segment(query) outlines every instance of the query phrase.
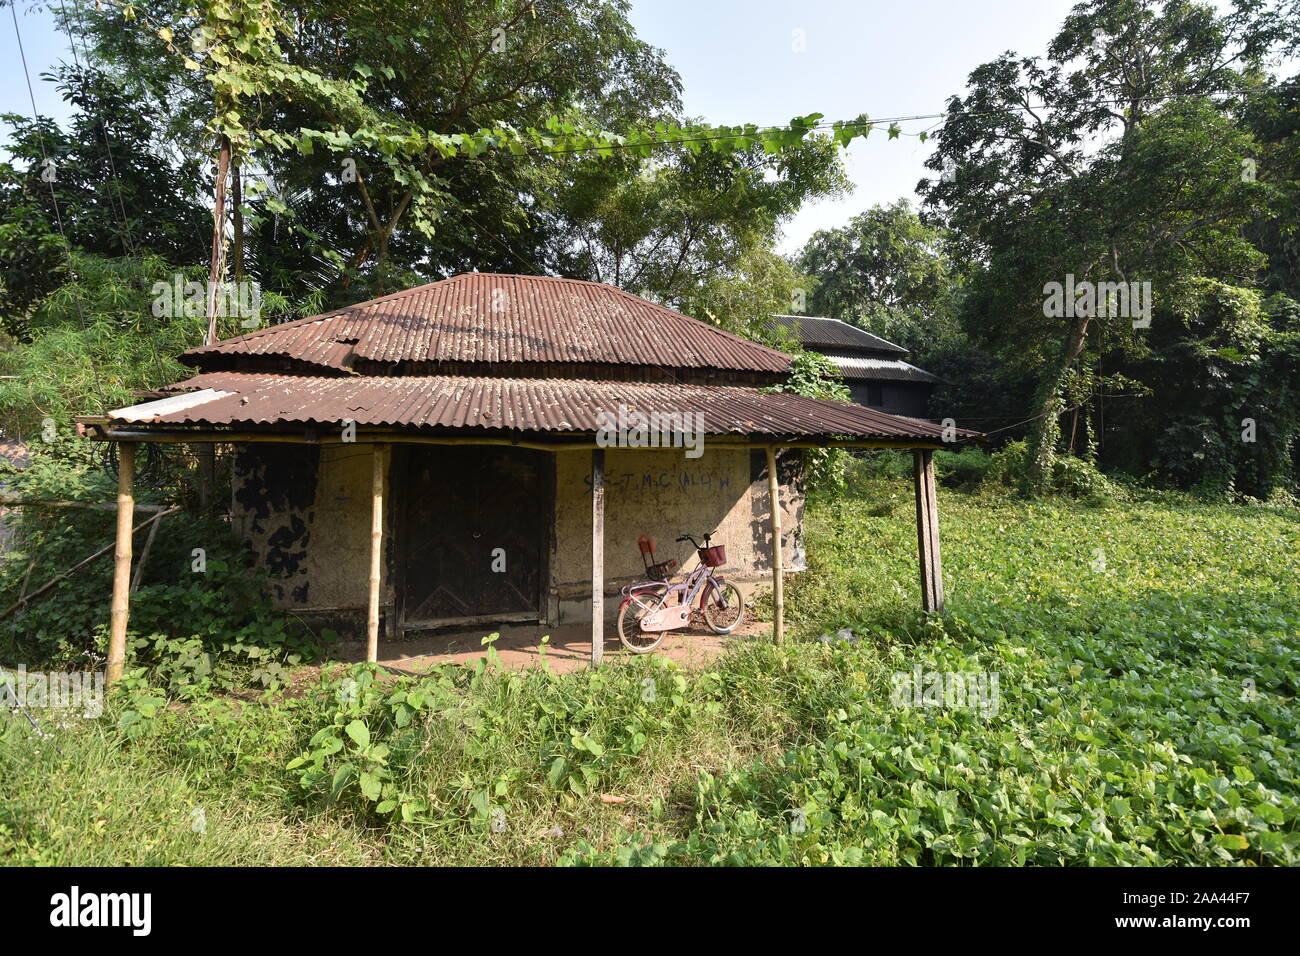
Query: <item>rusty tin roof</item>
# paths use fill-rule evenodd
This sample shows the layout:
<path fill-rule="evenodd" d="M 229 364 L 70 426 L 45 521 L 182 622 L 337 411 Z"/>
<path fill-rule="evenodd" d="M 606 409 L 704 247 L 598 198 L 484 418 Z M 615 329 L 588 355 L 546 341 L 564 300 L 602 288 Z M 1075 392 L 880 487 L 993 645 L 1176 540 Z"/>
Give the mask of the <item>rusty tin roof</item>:
<path fill-rule="evenodd" d="M 606 284 L 562 278 L 480 273 L 468 273 L 340 309 L 322 315 L 272 326 L 184 353 L 180 361 L 194 368 L 212 369 L 214 356 L 258 356 L 294 360 L 325 369 L 347 371 L 359 360 L 374 363 L 579 363 L 780 373 L 788 370 L 791 357 Z"/>
<path fill-rule="evenodd" d="M 658 384 L 584 380 L 446 376 L 370 376 L 336 377 L 230 372 L 204 373 L 169 387 L 169 397 L 107 413 L 112 425 L 235 426 L 330 426 L 351 420 L 359 426 L 434 429 L 471 429 L 487 432 L 594 433 L 602 427 L 601 412 L 617 415 L 621 406 L 645 413 L 700 415 L 703 434 L 821 439 L 838 435 L 853 439 L 939 441 L 944 433 L 940 426 L 921 420 L 896 416 L 847 402 L 830 401 L 736 386 Z M 977 433 L 961 430 L 956 437 L 973 438 Z"/>

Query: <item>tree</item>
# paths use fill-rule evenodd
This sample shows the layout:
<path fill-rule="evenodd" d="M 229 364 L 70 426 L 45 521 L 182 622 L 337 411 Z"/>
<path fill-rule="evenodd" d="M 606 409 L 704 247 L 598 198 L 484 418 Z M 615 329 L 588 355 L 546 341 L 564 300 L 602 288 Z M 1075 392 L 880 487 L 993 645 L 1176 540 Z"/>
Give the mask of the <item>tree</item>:
<path fill-rule="evenodd" d="M 45 118 L 35 120 L 11 114 L 0 118 L 11 130 L 5 147 L 10 157 L 0 168 L 0 327 L 21 335 L 35 304 L 72 278 L 68 275 L 69 248 L 101 257 L 133 256 L 144 250 L 174 262 L 198 262 L 206 254 L 202 236 L 208 215 L 197 199 L 201 185 L 199 162 L 172 155 L 158 136 L 152 115 L 133 104 L 125 90 L 100 70 L 64 68 L 58 72 L 59 90 L 74 107 L 66 131 Z"/>
<path fill-rule="evenodd" d="M 945 248 L 946 237 L 942 229 L 923 223 L 905 199 L 891 205 L 874 207 L 852 218 L 846 227 L 818 231 L 807 242 L 799 257 L 800 268 L 817 281 L 807 306 L 812 314 L 834 317 L 859 326 L 914 350 L 925 351 L 956 332 L 955 311 L 961 283 Z"/>
<path fill-rule="evenodd" d="M 619 0 L 541 1 L 502 4 L 486 0 L 432 0 L 411 4 L 299 6 L 290 0 L 206 0 L 196 17 L 168 0 L 148 0 L 123 9 L 109 5 L 96 14 L 80 3 L 76 21 L 89 24 L 96 54 L 136 79 L 142 94 L 173 105 L 169 128 L 211 115 L 210 133 L 233 140 L 247 133 L 251 164 L 259 170 L 250 184 L 249 261 L 282 264 L 281 277 L 300 279 L 294 298 L 320 292 L 330 302 L 354 301 L 408 283 L 413 276 L 436 277 L 469 267 L 510 269 L 557 261 L 554 208 L 544 208 L 557 182 L 589 193 L 593 181 L 573 182 L 574 171 L 594 160 L 643 159 L 676 148 L 694 157 L 760 151 L 778 157 L 808 144 L 821 116 L 798 118 L 786 128 L 710 127 L 677 118 L 679 81 L 658 52 L 635 37 Z M 870 128 L 861 121 L 835 124 L 827 140 L 842 145 Z M 122 30 L 125 10 L 148 29 Z M 269 231 L 278 249 L 261 251 Z M 332 276 L 328 290 L 313 284 Z M 275 15 L 273 36 L 263 27 Z"/>
<path fill-rule="evenodd" d="M 556 270 L 565 275 L 604 282 L 681 307 L 721 277 L 734 277 L 747 268 L 771 266 L 761 256 L 776 240 L 779 226 L 809 198 L 836 194 L 848 187 L 835 148 L 828 138 L 815 137 L 781 153 L 770 153 L 757 146 L 726 153 L 692 152 L 684 148 L 658 152 L 651 160 L 617 161 L 560 170 L 553 201 L 542 200 L 543 213 L 553 217 L 556 251 L 552 258 Z"/>
<path fill-rule="evenodd" d="M 1261 262 L 1258 254 L 1240 231 L 1267 203 L 1268 187 L 1242 176 L 1242 158 L 1253 155 L 1254 141 L 1211 96 L 1247 90 L 1259 49 L 1245 15 L 1218 16 L 1210 8 L 1181 0 L 1090 0 L 1073 8 L 1043 61 L 1006 54 L 972 72 L 966 97 L 953 97 L 929 167 L 949 174 L 919 183 L 930 216 L 951 231 L 961 261 L 973 269 L 973 296 L 988 312 L 965 322 L 1038 380 L 1027 489 L 1043 491 L 1060 434 L 1065 390 L 1090 344 L 1092 358 L 1116 350 L 1129 354 L 1147 347 L 1130 316 L 1084 300 L 1054 320 L 1045 309 L 1049 283 L 1150 283 L 1158 322 L 1182 310 L 1202 279 L 1249 285 Z"/>

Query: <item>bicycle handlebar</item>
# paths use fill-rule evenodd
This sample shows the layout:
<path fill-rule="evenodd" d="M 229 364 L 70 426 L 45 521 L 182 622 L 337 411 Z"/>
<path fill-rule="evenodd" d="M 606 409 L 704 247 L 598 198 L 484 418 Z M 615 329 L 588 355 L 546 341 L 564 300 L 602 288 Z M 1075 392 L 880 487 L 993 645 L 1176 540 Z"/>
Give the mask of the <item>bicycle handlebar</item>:
<path fill-rule="evenodd" d="M 692 535 L 687 534 L 677 537 L 676 542 L 690 541 L 694 547 L 698 549 L 702 546 L 696 541 Z M 703 535 L 704 547 L 708 547 L 711 538 L 715 532 L 711 532 Z"/>

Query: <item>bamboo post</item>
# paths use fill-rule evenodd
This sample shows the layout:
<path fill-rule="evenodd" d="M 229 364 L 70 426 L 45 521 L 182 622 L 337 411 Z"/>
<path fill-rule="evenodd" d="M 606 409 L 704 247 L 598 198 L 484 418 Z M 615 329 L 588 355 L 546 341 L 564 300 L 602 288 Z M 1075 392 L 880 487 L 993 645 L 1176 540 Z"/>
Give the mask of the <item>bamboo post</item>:
<path fill-rule="evenodd" d="M 781 507 L 779 489 L 779 482 L 776 464 L 776 450 L 774 446 L 767 446 L 766 451 L 769 495 L 771 511 L 773 598 L 774 615 L 773 634 L 775 643 L 779 644 L 783 643 L 784 606 Z"/>
<path fill-rule="evenodd" d="M 149 531 L 143 548 L 136 566 L 130 589 L 131 593 L 137 592 L 141 585 L 146 565 L 163 516 L 166 512 L 160 512 L 151 520 Z"/>
<path fill-rule="evenodd" d="M 111 611 L 111 623 L 107 659 L 106 682 L 111 685 L 121 678 L 125 662 L 125 642 L 129 611 L 129 591 L 131 574 L 134 502 L 133 491 L 136 445 L 132 442 L 121 442 L 119 446 L 117 511 L 114 578 Z"/>
<path fill-rule="evenodd" d="M 380 606 L 380 591 L 382 568 L 382 545 L 384 478 L 387 445 L 377 443 L 372 446 L 372 511 L 367 636 L 367 662 L 377 662 Z"/>
<path fill-rule="evenodd" d="M 604 523 L 605 517 L 604 448 L 597 448 L 592 451 L 591 473 L 593 498 L 592 507 L 592 636 L 591 663 L 598 666 L 603 660 L 604 628 Z"/>
<path fill-rule="evenodd" d="M 942 613 L 944 606 L 944 591 L 939 541 L 939 531 L 935 475 L 932 449 L 914 450 L 914 485 L 916 506 L 918 547 L 922 602 L 923 609 L 928 613 Z"/>

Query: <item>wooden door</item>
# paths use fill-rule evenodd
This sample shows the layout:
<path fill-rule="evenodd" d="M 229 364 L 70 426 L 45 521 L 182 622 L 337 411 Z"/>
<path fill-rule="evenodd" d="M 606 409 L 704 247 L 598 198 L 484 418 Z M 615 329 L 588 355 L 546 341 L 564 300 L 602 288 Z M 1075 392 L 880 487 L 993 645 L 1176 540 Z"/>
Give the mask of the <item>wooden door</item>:
<path fill-rule="evenodd" d="M 544 500 L 543 455 L 538 452 L 495 446 L 410 446 L 407 451 L 404 512 L 400 532 L 405 563 L 402 575 L 403 620 L 408 626 L 462 619 L 541 616 L 543 520 L 550 507 Z"/>

